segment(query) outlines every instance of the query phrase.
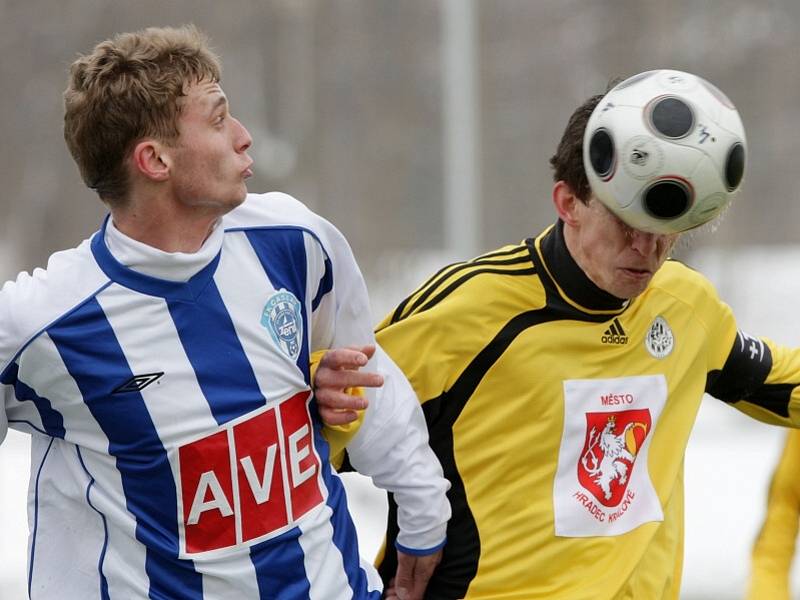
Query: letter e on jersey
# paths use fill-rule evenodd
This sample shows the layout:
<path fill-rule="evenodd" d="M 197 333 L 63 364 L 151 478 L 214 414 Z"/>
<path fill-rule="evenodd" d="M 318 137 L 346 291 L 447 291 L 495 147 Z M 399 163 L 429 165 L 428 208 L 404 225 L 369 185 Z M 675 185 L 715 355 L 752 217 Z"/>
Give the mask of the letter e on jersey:
<path fill-rule="evenodd" d="M 188 556 L 254 543 L 279 534 L 295 525 L 296 521 L 324 500 L 320 482 L 320 462 L 313 440 L 313 428 L 307 406 L 310 393 L 305 391 L 262 411 L 225 424 L 221 430 L 179 448 L 181 536 L 181 555 Z"/>

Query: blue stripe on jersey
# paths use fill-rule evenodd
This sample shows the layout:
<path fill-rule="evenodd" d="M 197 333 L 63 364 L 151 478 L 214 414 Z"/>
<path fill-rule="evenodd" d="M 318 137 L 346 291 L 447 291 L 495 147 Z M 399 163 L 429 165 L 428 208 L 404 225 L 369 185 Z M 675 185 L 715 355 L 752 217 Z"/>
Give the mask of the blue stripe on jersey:
<path fill-rule="evenodd" d="M 312 302 L 312 312 L 316 310 L 324 296 L 330 292 L 333 288 L 333 280 L 332 265 L 330 260 L 326 255 L 325 262 L 325 272 L 319 286 L 317 293 Z"/>
<path fill-rule="evenodd" d="M 211 281 L 195 302 L 189 303 L 167 299 L 167 304 L 183 347 L 195 372 L 198 382 L 216 420 L 221 425 L 264 406 L 266 401 L 260 389 L 251 365 L 236 334 L 233 323 L 215 283 Z M 257 320 L 258 315 L 254 315 L 252 319 Z"/>
<path fill-rule="evenodd" d="M 279 536 L 251 547 L 250 556 L 256 572 L 260 600 L 275 600 L 302 599 L 309 598 L 310 590 L 310 585 L 307 578 L 304 565 L 304 552 L 298 541 L 301 534 L 300 529 L 296 527 Z"/>
<path fill-rule="evenodd" d="M 277 227 L 246 230 L 245 233 L 271 283 L 276 290 L 282 288 L 288 290 L 301 302 L 302 321 L 305 325 L 302 347 L 296 363 L 304 376 L 306 383 L 310 384 L 309 333 L 309 322 L 306 307 L 307 261 L 304 238 L 305 234 L 304 230 L 298 228 Z"/>
<path fill-rule="evenodd" d="M 329 493 L 326 503 L 332 510 L 331 525 L 333 529 L 333 542 L 342 555 L 344 567 L 349 584 L 353 591 L 353 600 L 378 600 L 381 596 L 380 591 L 368 592 L 368 581 L 365 571 L 361 568 L 356 529 L 347 506 L 346 493 L 339 477 L 332 474 L 329 458 L 329 447 L 319 427 L 314 428 L 315 445 L 322 460 L 322 472 L 324 481 Z"/>
<path fill-rule="evenodd" d="M 98 562 L 98 571 L 100 578 L 100 588 L 101 600 L 109 600 L 108 583 L 103 571 L 104 560 L 108 543 L 108 532 L 107 523 L 105 515 L 94 506 L 90 498 L 90 492 L 95 483 L 95 479 L 88 470 L 84 462 L 79 446 L 75 447 L 80 464 L 90 481 L 86 488 L 86 493 L 85 495 L 87 503 L 102 519 L 104 532 L 104 541 Z"/>
<path fill-rule="evenodd" d="M 35 553 L 38 525 L 39 503 L 39 480 L 47 457 L 55 440 L 51 438 L 47 448 L 42 457 L 36 476 L 34 492 L 34 508 L 33 525 L 31 535 L 31 544 L 29 560 L 28 585 L 28 597 L 31 598 L 31 590 L 35 560 Z"/>
<path fill-rule="evenodd" d="M 39 414 L 47 435 L 63 439 L 65 435 L 65 430 L 62 416 L 59 412 L 52 408 L 51 402 L 46 398 L 41 397 L 31 388 L 18 378 L 19 367 L 16 362 L 9 365 L 0 378 L 0 382 L 7 385 L 13 385 L 15 396 L 19 401 L 31 401 L 35 406 Z M 31 426 L 38 430 L 39 429 L 31 424 Z"/>
<path fill-rule="evenodd" d="M 70 375 L 75 381 L 89 410 L 109 439 L 109 454 L 115 457 L 128 509 L 136 519 L 136 537 L 146 548 L 145 569 L 150 581 L 150 598 L 178 600 L 202 600 L 202 577 L 194 569 L 193 562 L 178 559 L 179 546 L 176 486 L 166 453 L 140 392 L 111 395 L 118 382 L 130 380 L 133 375 L 111 326 L 96 299 L 92 299 L 48 331 Z"/>

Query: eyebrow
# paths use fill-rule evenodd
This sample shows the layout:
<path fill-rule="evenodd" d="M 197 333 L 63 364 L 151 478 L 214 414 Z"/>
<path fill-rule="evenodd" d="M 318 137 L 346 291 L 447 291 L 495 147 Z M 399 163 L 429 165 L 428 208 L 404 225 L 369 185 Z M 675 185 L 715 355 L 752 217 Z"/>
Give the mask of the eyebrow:
<path fill-rule="evenodd" d="M 218 108 L 227 104 L 227 99 L 225 95 L 220 95 L 210 108 L 209 113 L 210 115 L 217 111 Z"/>

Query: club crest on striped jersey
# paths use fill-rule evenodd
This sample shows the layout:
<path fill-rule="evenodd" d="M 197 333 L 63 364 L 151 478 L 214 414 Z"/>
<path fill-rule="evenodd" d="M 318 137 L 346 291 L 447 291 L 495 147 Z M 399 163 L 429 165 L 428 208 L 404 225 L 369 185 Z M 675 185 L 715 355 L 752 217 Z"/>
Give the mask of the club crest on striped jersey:
<path fill-rule="evenodd" d="M 261 324 L 268 330 L 273 341 L 279 348 L 293 360 L 298 358 L 302 347 L 303 329 L 301 305 L 298 299 L 290 292 L 284 289 L 280 289 L 269 298 L 264 307 L 261 318 Z"/>

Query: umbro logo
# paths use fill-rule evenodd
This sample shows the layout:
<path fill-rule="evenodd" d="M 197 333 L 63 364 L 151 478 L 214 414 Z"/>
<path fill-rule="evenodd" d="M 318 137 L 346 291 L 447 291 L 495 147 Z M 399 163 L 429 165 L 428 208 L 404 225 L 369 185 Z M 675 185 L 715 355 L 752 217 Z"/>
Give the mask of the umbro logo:
<path fill-rule="evenodd" d="M 604 333 L 601 338 L 601 342 L 605 344 L 613 344 L 620 345 L 628 343 L 628 337 L 618 319 L 619 318 L 614 318 L 609 328 Z"/>
<path fill-rule="evenodd" d="M 113 390 L 111 394 L 115 394 L 140 391 L 161 378 L 164 374 L 164 372 L 157 372 L 140 375 L 136 375 Z"/>

